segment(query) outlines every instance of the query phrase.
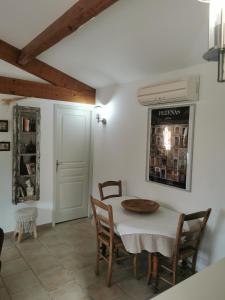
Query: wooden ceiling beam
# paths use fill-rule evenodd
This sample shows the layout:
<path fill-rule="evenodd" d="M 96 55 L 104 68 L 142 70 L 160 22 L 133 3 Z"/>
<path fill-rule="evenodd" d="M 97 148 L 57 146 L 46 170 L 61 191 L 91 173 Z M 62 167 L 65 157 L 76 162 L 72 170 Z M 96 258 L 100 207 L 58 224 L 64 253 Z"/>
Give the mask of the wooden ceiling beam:
<path fill-rule="evenodd" d="M 49 84 L 42 83 L 24 80 L 6 77 L 0 76 L 0 94 L 7 94 L 27 97 L 31 97 L 44 99 L 51 100 L 56 100 L 74 102 L 90 104 L 95 104 L 95 100 L 88 93 L 66 89 L 66 88 L 56 86 Z"/>
<path fill-rule="evenodd" d="M 84 91 L 90 94 L 90 98 L 92 95 L 95 99 L 95 89 L 75 79 L 61 71 L 37 59 L 32 60 L 31 62 L 24 66 L 20 65 L 17 61 L 20 54 L 20 50 L 13 46 L 7 43 L 0 39 L 0 59 L 1 59 L 23 70 L 44 80 L 54 85 L 77 91 Z"/>
<path fill-rule="evenodd" d="M 19 64 L 25 65 L 31 61 L 40 54 L 48 49 L 57 43 L 61 40 L 75 31 L 84 24 L 93 18 L 113 4 L 119 0 L 80 0 L 67 11 L 59 18 L 49 26 L 41 33 L 22 49 L 21 53 L 18 60 Z"/>

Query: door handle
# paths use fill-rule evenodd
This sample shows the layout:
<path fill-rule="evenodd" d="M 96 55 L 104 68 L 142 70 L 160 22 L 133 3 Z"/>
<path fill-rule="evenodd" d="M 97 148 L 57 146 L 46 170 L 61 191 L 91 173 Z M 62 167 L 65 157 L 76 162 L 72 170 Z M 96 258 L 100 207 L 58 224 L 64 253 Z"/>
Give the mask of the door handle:
<path fill-rule="evenodd" d="M 61 163 L 57 160 L 56 161 L 56 173 L 58 170 L 58 168 Z"/>

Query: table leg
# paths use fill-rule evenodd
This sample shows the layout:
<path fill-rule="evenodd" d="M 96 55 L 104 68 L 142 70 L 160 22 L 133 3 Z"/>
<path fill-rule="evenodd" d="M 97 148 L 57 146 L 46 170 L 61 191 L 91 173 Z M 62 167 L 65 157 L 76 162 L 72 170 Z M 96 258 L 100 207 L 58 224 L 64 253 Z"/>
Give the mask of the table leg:
<path fill-rule="evenodd" d="M 148 259 L 148 278 L 147 283 L 150 284 L 152 278 L 153 279 L 155 283 L 158 275 L 158 258 L 157 253 L 152 253 L 150 254 L 149 252 Z"/>
<path fill-rule="evenodd" d="M 156 253 L 154 254 L 153 255 L 153 278 L 156 279 L 158 275 L 158 258 Z"/>
<path fill-rule="evenodd" d="M 158 292 L 158 271 L 159 263 L 158 259 L 159 259 L 157 254 L 156 252 L 153 256 L 153 272 L 154 284 L 153 288 L 155 294 L 156 293 Z"/>
<path fill-rule="evenodd" d="M 134 254 L 133 259 L 133 270 L 134 276 L 137 280 L 137 254 Z"/>

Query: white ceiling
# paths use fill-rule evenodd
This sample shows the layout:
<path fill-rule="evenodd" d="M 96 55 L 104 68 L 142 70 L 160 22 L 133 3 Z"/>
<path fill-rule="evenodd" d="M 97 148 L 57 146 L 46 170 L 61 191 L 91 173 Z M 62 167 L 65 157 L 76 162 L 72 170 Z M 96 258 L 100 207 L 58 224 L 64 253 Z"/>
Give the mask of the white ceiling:
<path fill-rule="evenodd" d="M 200 3 L 196 0 L 119 0 L 119 1 L 71 35 L 47 51 L 40 55 L 40 59 L 55 67 L 96 88 L 116 83 L 122 83 L 139 79 L 159 73 L 165 72 L 204 62 L 201 55 L 206 51 L 208 44 L 208 5 Z M 75 0 L 0 0 L 0 38 L 19 48 L 24 46 L 75 3 Z M 13 68 L 7 68 L 7 64 L 0 62 L 0 75 L 6 75 L 21 78 L 33 79 L 28 75 Z"/>

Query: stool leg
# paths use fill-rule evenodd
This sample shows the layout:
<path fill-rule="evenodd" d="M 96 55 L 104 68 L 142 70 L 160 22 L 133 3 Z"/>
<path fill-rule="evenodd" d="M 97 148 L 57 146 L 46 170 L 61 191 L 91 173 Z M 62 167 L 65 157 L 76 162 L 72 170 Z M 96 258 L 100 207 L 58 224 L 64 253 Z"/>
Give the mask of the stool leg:
<path fill-rule="evenodd" d="M 23 228 L 21 224 L 19 228 L 18 240 L 19 244 L 22 240 L 23 234 Z"/>
<path fill-rule="evenodd" d="M 37 240 L 37 231 L 36 224 L 34 224 L 34 228 L 33 231 L 35 240 L 36 238 Z"/>

